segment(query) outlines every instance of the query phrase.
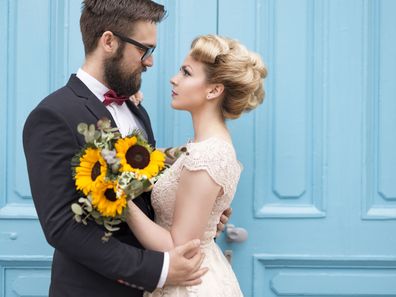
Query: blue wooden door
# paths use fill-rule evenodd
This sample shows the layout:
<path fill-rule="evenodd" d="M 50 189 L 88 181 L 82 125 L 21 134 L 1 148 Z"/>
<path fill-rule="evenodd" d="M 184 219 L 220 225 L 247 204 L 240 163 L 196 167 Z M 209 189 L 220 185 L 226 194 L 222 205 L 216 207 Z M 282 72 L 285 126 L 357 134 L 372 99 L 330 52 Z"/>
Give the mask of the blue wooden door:
<path fill-rule="evenodd" d="M 80 13 L 80 1 L 48 0 L 0 0 L 0 126 L 0 288 L 0 296 L 10 297 L 25 296 L 48 296 L 48 289 L 50 278 L 50 268 L 53 249 L 47 244 L 38 221 L 36 212 L 32 202 L 22 144 L 22 130 L 26 117 L 39 101 L 66 82 L 70 72 L 75 72 L 76 67 L 83 61 L 83 51 L 80 34 L 78 30 L 78 21 Z"/>
<path fill-rule="evenodd" d="M 193 136 L 189 114 L 170 109 L 170 77 L 176 72 L 194 37 L 201 34 L 216 33 L 236 38 L 262 55 L 269 68 L 266 102 L 257 110 L 229 124 L 240 160 L 245 167 L 233 206 L 232 224 L 247 229 L 250 238 L 242 243 L 227 243 L 223 235 L 218 241 L 224 250 L 231 250 L 233 266 L 246 296 L 396 296 L 396 136 L 396 88 L 394 71 L 396 67 L 395 0 L 163 0 L 169 16 L 160 26 L 154 67 L 145 73 L 143 87 L 145 103 L 150 113 L 159 146 L 180 145 Z M 31 109 L 46 95 L 64 84 L 71 73 L 75 72 L 83 61 L 83 50 L 79 30 L 80 0 L 0 0 L 0 187 L 0 296 L 47 296 L 52 250 L 45 241 L 31 200 L 21 141 L 23 123 Z"/>
<path fill-rule="evenodd" d="M 238 151 L 245 168 L 234 205 L 233 224 L 248 229 L 250 237 L 245 243 L 228 245 L 224 244 L 224 248 L 233 249 L 233 264 L 246 296 L 396 296 L 396 136 L 396 88 L 394 71 L 396 64 L 395 1 L 332 0 L 328 1 L 303 0 L 299 1 L 285 0 L 230 1 L 219 0 L 218 33 L 236 37 L 262 54 L 268 63 L 267 100 L 261 109 L 232 126 Z"/>

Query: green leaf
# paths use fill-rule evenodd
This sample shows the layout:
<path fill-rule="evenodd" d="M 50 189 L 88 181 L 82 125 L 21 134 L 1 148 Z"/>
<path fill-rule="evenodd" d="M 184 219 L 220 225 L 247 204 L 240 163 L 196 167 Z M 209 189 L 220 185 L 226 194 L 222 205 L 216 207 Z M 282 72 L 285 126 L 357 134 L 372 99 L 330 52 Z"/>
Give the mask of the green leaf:
<path fill-rule="evenodd" d="M 83 203 L 88 199 L 84 197 L 80 197 L 78 200 L 79 203 Z"/>
<path fill-rule="evenodd" d="M 91 212 L 92 217 L 96 220 L 100 218 L 100 213 L 94 210 Z"/>
<path fill-rule="evenodd" d="M 121 220 L 115 219 L 113 220 L 108 222 L 112 225 L 117 225 L 121 223 Z"/>
<path fill-rule="evenodd" d="M 97 140 L 101 137 L 101 135 L 100 131 L 95 131 L 94 134 L 94 139 Z"/>
<path fill-rule="evenodd" d="M 105 235 L 101 238 L 104 243 L 108 242 L 111 236 L 112 236 L 112 232 L 105 232 Z"/>
<path fill-rule="evenodd" d="M 143 190 L 143 183 L 140 181 L 136 180 L 132 180 L 132 182 L 128 185 L 128 189 L 129 187 L 133 192 L 138 191 Z"/>
<path fill-rule="evenodd" d="M 76 214 L 74 217 L 74 218 L 77 223 L 81 223 L 82 219 L 81 216 Z"/>
<path fill-rule="evenodd" d="M 78 133 L 82 134 L 83 135 L 85 134 L 88 129 L 88 125 L 85 123 L 80 123 L 79 125 L 78 123 L 77 129 Z"/>
<path fill-rule="evenodd" d="M 100 119 L 97 123 L 98 128 L 102 130 L 107 129 L 109 129 L 111 126 L 111 121 L 107 118 L 104 117 Z"/>
<path fill-rule="evenodd" d="M 71 206 L 71 208 L 74 214 L 78 215 L 82 215 L 83 214 L 83 210 L 81 206 L 79 204 L 75 203 L 74 202 Z"/>
<path fill-rule="evenodd" d="M 104 221 L 104 227 L 109 231 L 114 232 L 119 230 L 120 229 L 119 227 L 115 227 L 110 224 L 109 223 L 108 221 Z"/>

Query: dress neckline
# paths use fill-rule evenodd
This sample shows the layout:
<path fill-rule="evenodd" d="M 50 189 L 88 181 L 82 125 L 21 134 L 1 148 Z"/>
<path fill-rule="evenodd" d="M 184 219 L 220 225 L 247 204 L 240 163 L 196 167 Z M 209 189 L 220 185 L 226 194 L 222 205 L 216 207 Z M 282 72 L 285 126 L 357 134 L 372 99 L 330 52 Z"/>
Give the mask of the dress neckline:
<path fill-rule="evenodd" d="M 195 142 L 191 139 L 188 140 L 187 144 L 192 145 L 197 145 L 202 144 L 208 142 L 212 140 L 219 140 L 221 142 L 225 143 L 230 146 L 233 147 L 233 145 L 232 143 L 228 141 L 223 138 L 216 136 L 212 136 L 208 138 L 197 142 Z"/>

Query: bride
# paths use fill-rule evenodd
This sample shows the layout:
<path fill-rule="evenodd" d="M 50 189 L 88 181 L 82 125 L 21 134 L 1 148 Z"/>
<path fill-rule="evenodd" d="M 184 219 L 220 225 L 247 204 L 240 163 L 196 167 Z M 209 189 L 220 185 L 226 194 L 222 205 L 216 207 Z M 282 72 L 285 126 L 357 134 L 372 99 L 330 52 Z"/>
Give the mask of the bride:
<path fill-rule="evenodd" d="M 203 266 L 207 268 L 207 272 L 202 278 L 202 282 L 195 286 L 166 286 L 151 293 L 145 293 L 145 297 L 154 296 L 221 296 L 228 297 L 243 296 L 234 272 L 214 240 L 217 224 L 223 211 L 228 208 L 234 196 L 240 176 L 241 170 L 226 123 L 226 119 L 236 119 L 244 112 L 252 110 L 262 102 L 264 97 L 263 82 L 267 72 L 259 55 L 249 51 L 241 44 L 234 40 L 212 35 L 197 37 L 192 43 L 191 49 L 179 71 L 171 80 L 172 87 L 172 108 L 179 110 L 185 110 L 191 113 L 194 127 L 194 139 L 186 145 L 187 150 L 157 182 L 152 192 L 152 204 L 156 214 L 155 222 L 151 221 L 134 203 L 129 202 L 128 225 L 145 248 L 158 251 L 167 251 L 194 238 L 201 238 L 201 249 L 205 255 Z"/>

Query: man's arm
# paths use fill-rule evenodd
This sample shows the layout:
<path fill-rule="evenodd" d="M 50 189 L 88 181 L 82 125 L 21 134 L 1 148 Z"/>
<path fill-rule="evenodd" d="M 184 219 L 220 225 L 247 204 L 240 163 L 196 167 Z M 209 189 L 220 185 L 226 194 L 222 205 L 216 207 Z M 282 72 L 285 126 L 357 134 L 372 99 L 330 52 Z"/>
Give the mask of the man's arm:
<path fill-rule="evenodd" d="M 76 191 L 71 172 L 71 158 L 80 149 L 75 136 L 74 127 L 69 127 L 63 117 L 47 108 L 42 108 L 34 110 L 26 121 L 23 136 L 25 152 L 32 194 L 36 209 L 46 238 L 50 245 L 82 264 L 102 275 L 112 280 L 122 280 L 143 287 L 148 290 L 154 289 L 159 279 L 163 261 L 163 254 L 151 251 L 140 250 L 124 244 L 113 238 L 104 244 L 100 241 L 104 231 L 94 223 L 90 223 L 86 226 L 75 222 L 70 207 L 79 197 Z"/>
<path fill-rule="evenodd" d="M 32 194 L 38 216 L 46 238 L 50 245 L 92 270 L 110 279 L 126 282 L 140 286 L 149 291 L 155 289 L 159 279 L 163 262 L 163 253 L 138 249 L 112 238 L 106 243 L 102 243 L 103 230 L 92 221 L 86 226 L 75 222 L 70 207 L 79 197 L 76 191 L 71 172 L 71 160 L 73 156 L 80 148 L 75 135 L 75 127 L 70 127 L 62 115 L 49 108 L 42 107 L 33 111 L 25 123 L 23 139 Z M 189 275 L 199 269 L 194 266 L 200 260 L 199 256 L 195 261 L 178 262 L 184 251 L 182 248 L 182 252 L 176 253 L 171 251 L 171 269 L 174 263 L 179 263 L 178 269 L 184 269 L 183 273 Z M 190 244 L 187 250 L 193 250 L 195 246 Z"/>

